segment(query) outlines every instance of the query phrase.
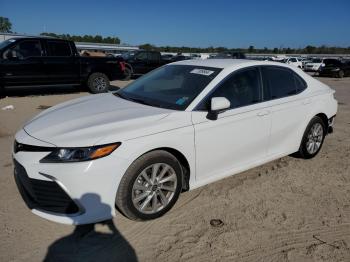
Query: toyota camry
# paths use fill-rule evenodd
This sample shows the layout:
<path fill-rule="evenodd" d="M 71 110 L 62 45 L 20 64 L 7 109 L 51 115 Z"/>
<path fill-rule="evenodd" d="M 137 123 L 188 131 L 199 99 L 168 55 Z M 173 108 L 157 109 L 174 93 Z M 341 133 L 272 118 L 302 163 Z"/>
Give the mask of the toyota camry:
<path fill-rule="evenodd" d="M 63 103 L 47 109 L 28 122 L 16 133 L 13 151 L 16 183 L 26 204 L 35 214 L 53 221 L 70 224 L 85 224 L 109 219 L 118 212 L 133 220 L 148 220 L 160 217 L 171 209 L 181 193 L 291 154 L 307 159 L 317 156 L 327 134 L 331 133 L 337 109 L 337 102 L 334 97 L 334 90 L 303 72 L 298 68 L 279 63 L 233 59 L 211 59 L 207 60 L 187 60 L 166 65 L 147 74 L 116 92 L 87 96 Z"/>

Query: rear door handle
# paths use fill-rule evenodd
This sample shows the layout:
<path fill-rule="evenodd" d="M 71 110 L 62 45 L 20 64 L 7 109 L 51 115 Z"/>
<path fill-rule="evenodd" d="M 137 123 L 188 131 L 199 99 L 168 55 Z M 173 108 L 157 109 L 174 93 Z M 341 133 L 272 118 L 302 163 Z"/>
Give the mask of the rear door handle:
<path fill-rule="evenodd" d="M 268 115 L 270 112 L 267 110 L 263 111 L 261 111 L 257 113 L 257 116 L 261 116 L 259 117 L 263 116 Z"/>

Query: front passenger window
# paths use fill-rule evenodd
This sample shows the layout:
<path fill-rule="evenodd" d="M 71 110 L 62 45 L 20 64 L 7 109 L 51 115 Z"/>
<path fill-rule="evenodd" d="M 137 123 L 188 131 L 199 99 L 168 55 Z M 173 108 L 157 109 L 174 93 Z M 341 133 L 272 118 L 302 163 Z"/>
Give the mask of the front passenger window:
<path fill-rule="evenodd" d="M 22 41 L 15 46 L 6 51 L 6 54 L 3 55 L 8 58 L 8 57 L 15 58 L 22 60 L 31 57 L 37 57 L 42 55 L 42 50 L 41 46 L 40 41 L 36 40 L 24 40 L 26 41 Z"/>
<path fill-rule="evenodd" d="M 225 97 L 229 100 L 231 104 L 231 108 L 235 108 L 245 106 L 259 102 L 260 102 L 260 82 L 259 71 L 255 68 L 251 68 L 234 74 L 230 77 L 220 86 L 214 91 L 211 97 Z"/>
<path fill-rule="evenodd" d="M 141 52 L 139 53 L 135 56 L 135 58 L 136 60 L 147 61 L 147 53 L 145 52 Z"/>

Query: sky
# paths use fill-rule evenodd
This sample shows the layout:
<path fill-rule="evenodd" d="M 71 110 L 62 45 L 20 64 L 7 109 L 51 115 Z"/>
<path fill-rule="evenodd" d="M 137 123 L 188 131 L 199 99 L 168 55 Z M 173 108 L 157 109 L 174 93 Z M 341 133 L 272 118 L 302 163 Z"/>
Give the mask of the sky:
<path fill-rule="evenodd" d="M 13 25 L 12 31 L 29 34 L 38 34 L 44 31 L 61 34 L 66 33 L 80 35 L 86 34 L 108 36 L 118 36 L 123 43 L 134 45 L 148 43 L 159 46 L 188 46 L 195 47 L 222 46 L 230 48 L 246 48 L 252 45 L 258 48 L 290 47 L 295 48 L 311 45 L 319 46 L 321 45 L 350 47 L 350 0 L 246 0 L 242 1 L 228 0 L 175 0 L 171 1 L 151 0 L 146 1 L 136 0 L 101 0 L 97 1 L 63 0 L 54 1 L 36 0 L 0 0 L 0 16 L 8 17 Z"/>

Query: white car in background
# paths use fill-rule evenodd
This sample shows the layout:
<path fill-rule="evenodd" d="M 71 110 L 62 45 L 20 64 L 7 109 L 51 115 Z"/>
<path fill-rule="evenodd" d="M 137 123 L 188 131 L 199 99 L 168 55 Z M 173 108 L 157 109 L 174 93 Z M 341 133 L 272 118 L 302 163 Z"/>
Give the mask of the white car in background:
<path fill-rule="evenodd" d="M 294 57 L 288 57 L 290 58 L 286 58 L 284 62 L 287 64 L 292 65 L 299 68 L 302 68 L 303 65 L 301 60 L 298 59 L 300 58 Z"/>
<path fill-rule="evenodd" d="M 134 220 L 145 220 L 157 218 L 169 211 L 183 191 L 191 190 L 229 176 L 296 152 L 303 158 L 312 158 L 320 151 L 326 135 L 332 128 L 334 118 L 337 112 L 337 102 L 332 89 L 293 66 L 272 62 L 232 59 L 211 59 L 207 60 L 187 60 L 166 65 L 143 76 L 117 92 L 87 96 L 60 104 L 44 111 L 30 121 L 16 134 L 13 152 L 16 182 L 23 198 L 33 213 L 50 220 L 70 224 L 85 224 L 110 219 L 118 210 L 127 217 Z"/>
<path fill-rule="evenodd" d="M 316 72 L 320 70 L 320 68 L 324 66 L 324 59 L 322 58 L 313 58 L 311 61 L 305 64 L 304 70 L 310 72 Z"/>
<path fill-rule="evenodd" d="M 306 68 L 305 67 L 305 64 L 311 62 L 312 60 L 312 58 L 306 57 L 302 57 L 299 59 L 302 63 L 302 69 Z"/>

